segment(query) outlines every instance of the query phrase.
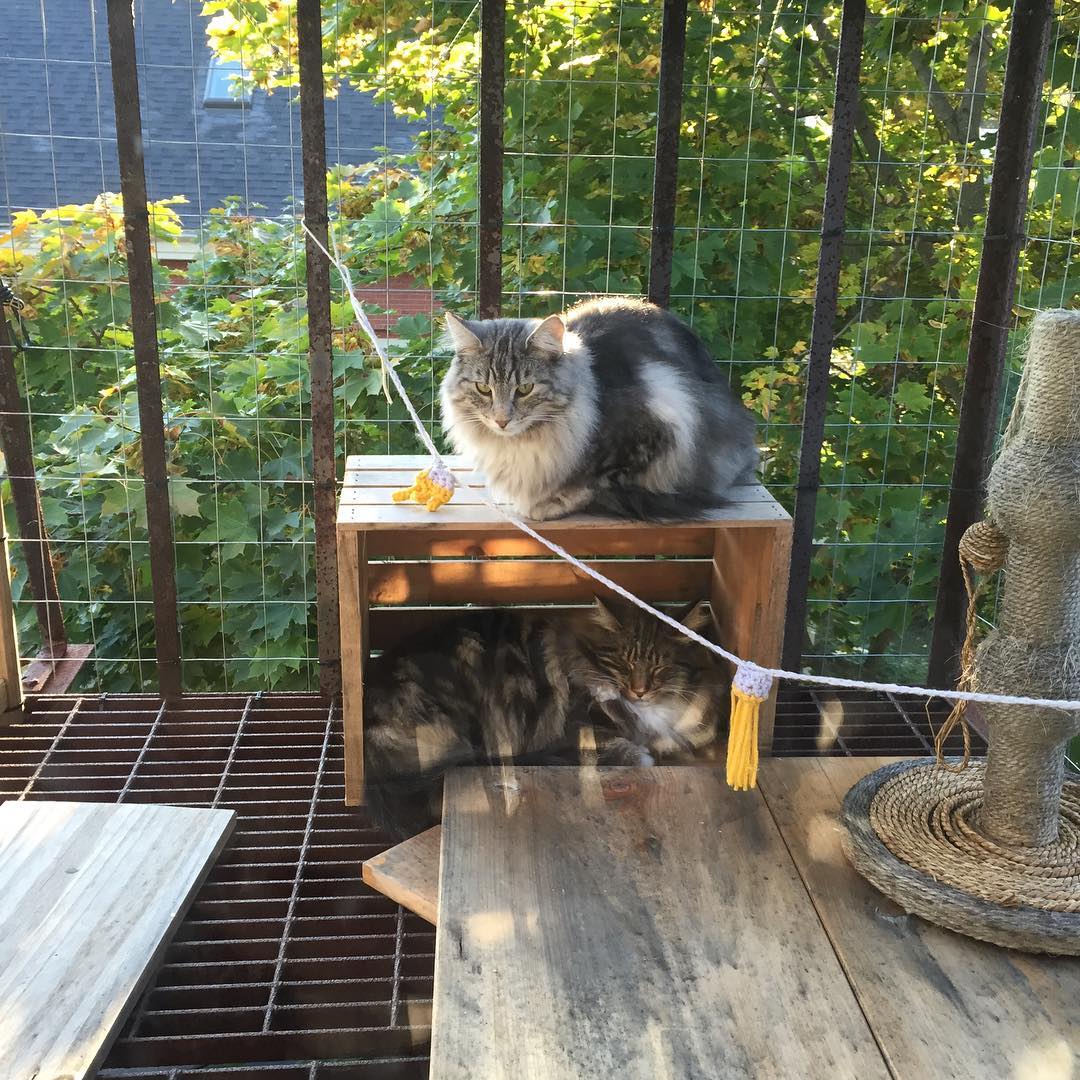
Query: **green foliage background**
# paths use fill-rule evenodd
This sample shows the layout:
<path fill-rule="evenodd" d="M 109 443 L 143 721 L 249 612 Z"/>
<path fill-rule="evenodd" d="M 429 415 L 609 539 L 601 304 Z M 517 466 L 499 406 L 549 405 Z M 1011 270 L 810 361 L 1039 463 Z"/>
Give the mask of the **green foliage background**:
<path fill-rule="evenodd" d="M 945 0 L 929 18 L 925 3 L 872 3 L 867 27 L 818 526 L 807 661 L 809 667 L 918 680 L 923 676 L 1008 32 L 1007 9 L 968 0 Z M 294 215 L 272 218 L 232 200 L 204 223 L 201 257 L 183 274 L 158 266 L 158 303 L 186 689 L 306 688 L 315 684 L 314 599 L 303 246 Z M 695 325 L 761 419 L 769 485 L 789 503 L 795 470 L 831 117 L 839 5 L 782 3 L 734 11 L 704 1 L 690 4 L 672 306 Z M 154 688 L 152 613 L 119 199 L 105 195 L 93 205 L 18 216 L 0 251 L 0 271 L 16 277 L 33 345 L 22 356 L 46 511 L 71 640 L 97 642 L 83 685 L 114 691 Z M 546 314 L 585 294 L 646 291 L 661 6 L 592 2 L 512 3 L 508 10 L 504 280 L 506 314 Z M 369 91 L 418 123 L 415 151 L 337 169 L 330 178 L 335 235 L 361 285 L 407 275 L 436 295 L 436 309 L 472 310 L 476 263 L 478 11 L 471 2 L 339 2 L 323 24 L 327 83 Z M 1050 52 L 1017 314 L 1021 325 L 1033 308 L 1074 304 L 1079 282 L 1070 260 L 1078 200 L 1077 13 L 1061 16 Z M 340 452 L 415 451 L 401 411 L 381 398 L 378 375 L 335 280 L 335 364 Z M 296 93 L 294 3 L 285 0 L 207 0 L 211 44 L 221 58 L 242 60 L 246 81 L 265 92 Z M 392 354 L 429 417 L 442 361 L 430 315 L 397 319 Z M 20 570 L 15 584 L 24 652 L 36 648 L 36 628 Z M 163 240 L 180 233 L 175 207 L 157 204 L 154 225 Z"/>

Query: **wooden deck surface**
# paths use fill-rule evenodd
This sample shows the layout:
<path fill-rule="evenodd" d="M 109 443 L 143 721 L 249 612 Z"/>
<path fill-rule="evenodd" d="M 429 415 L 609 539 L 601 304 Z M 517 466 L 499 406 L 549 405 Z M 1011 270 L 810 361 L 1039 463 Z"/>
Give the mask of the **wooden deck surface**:
<path fill-rule="evenodd" d="M 765 760 L 757 792 L 733 794 L 716 771 L 705 767 L 641 770 L 462 770 L 448 783 L 438 898 L 432 897 L 434 831 L 412 845 L 410 861 L 388 859 L 382 866 L 432 918 L 439 908 L 431 1078 L 635 1078 L 790 1077 L 1003 1078 L 1062 1080 L 1080 1075 L 1080 960 L 1031 957 L 971 941 L 904 915 L 849 868 L 841 852 L 837 822 L 840 800 L 853 783 L 887 759 L 814 758 Z"/>
<path fill-rule="evenodd" d="M 0 1076 L 7 1080 L 76 1080 L 93 1075 L 195 892 L 233 828 L 234 811 L 143 805 L 114 805 L 61 802 L 9 802 L 0 807 Z"/>

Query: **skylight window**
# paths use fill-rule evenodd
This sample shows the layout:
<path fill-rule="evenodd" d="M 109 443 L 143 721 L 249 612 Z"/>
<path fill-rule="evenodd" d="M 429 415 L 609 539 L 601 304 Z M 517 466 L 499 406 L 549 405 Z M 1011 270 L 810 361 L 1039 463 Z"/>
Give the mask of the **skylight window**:
<path fill-rule="evenodd" d="M 213 56 L 208 69 L 204 97 L 204 106 L 240 108 L 249 103 L 251 99 L 250 88 L 243 86 L 241 82 L 242 68 L 239 61 L 223 61 Z"/>

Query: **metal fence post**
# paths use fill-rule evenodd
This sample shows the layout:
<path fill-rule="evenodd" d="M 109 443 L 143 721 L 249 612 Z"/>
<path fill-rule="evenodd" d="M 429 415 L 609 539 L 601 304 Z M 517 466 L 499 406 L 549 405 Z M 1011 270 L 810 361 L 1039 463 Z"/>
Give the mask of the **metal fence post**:
<path fill-rule="evenodd" d="M 958 554 L 960 539 L 967 528 L 982 517 L 985 485 L 994 445 L 1000 408 L 1008 335 L 1011 326 L 1019 257 L 1026 238 L 1025 223 L 1029 180 L 1033 164 L 1035 132 L 1041 105 L 1045 63 L 1053 18 L 1053 0 L 1018 0 L 1014 7 L 979 275 L 976 290 L 937 593 L 928 671 L 929 686 L 952 687 L 958 675 L 959 653 L 966 625 L 966 592 Z"/>
<path fill-rule="evenodd" d="M 154 618 L 156 656 L 161 696 L 169 701 L 181 694 L 181 658 L 173 538 L 167 472 L 151 244 L 144 163 L 132 0 L 108 0 L 107 11 L 119 164 L 123 202 L 127 268 L 129 283 L 145 497 L 147 512 Z"/>
<path fill-rule="evenodd" d="M 480 318 L 497 318 L 501 312 L 502 272 L 504 115 L 505 71 L 505 0 L 482 0 L 481 12 L 480 133 L 479 165 L 478 312 Z"/>
<path fill-rule="evenodd" d="M 837 58 L 834 112 L 823 211 L 820 248 L 807 375 L 793 531 L 792 557 L 784 632 L 783 666 L 791 671 L 800 669 L 807 622 L 807 603 L 820 479 L 820 460 L 829 397 L 829 374 L 834 338 L 840 270 L 856 113 L 858 104 L 861 57 L 866 8 L 865 0 L 844 0 L 840 41 Z"/>
<path fill-rule="evenodd" d="M 61 658 L 67 653 L 67 638 L 48 535 L 43 519 L 34 463 L 31 431 L 26 408 L 19 387 L 15 362 L 15 347 L 12 341 L 3 303 L 0 301 L 0 444 L 6 463 L 31 593 L 35 602 L 43 649 L 42 657 Z"/>
<path fill-rule="evenodd" d="M 310 236 L 306 235 L 307 301 L 311 395 L 312 465 L 314 492 L 316 584 L 320 692 L 335 697 L 341 690 L 341 664 L 336 537 L 336 464 L 329 263 Z M 327 171 L 321 11 L 319 0 L 298 0 L 297 17 L 304 203 L 304 220 L 319 241 L 329 250 L 328 234 Z"/>
<path fill-rule="evenodd" d="M 661 44 L 652 211 L 650 267 L 648 297 L 651 302 L 666 307 L 670 299 L 679 154 L 687 14 L 687 0 L 664 0 Z"/>

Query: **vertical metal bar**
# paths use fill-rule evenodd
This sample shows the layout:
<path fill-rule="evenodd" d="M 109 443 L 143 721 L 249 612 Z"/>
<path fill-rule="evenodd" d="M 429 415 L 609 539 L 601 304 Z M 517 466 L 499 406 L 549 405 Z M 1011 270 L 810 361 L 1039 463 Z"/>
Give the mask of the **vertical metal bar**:
<path fill-rule="evenodd" d="M 820 477 L 820 460 L 829 395 L 829 372 L 834 338 L 839 280 L 856 112 L 858 104 L 861 55 L 866 9 L 865 0 L 844 0 L 836 73 L 834 112 L 824 200 L 820 248 L 807 377 L 793 532 L 793 544 L 784 638 L 783 666 L 791 671 L 800 669 L 806 627 L 807 603 Z"/>
<path fill-rule="evenodd" d="M 0 443 L 6 462 L 31 592 L 35 603 L 45 654 L 55 658 L 63 657 L 67 649 L 67 639 L 48 537 L 41 509 L 33 457 L 32 436 L 26 408 L 19 389 L 15 363 L 15 347 L 12 342 L 4 308 L 0 304 Z"/>
<path fill-rule="evenodd" d="M 650 301 L 661 306 L 667 306 L 670 298 L 679 148 L 687 15 L 687 0 L 664 0 L 662 28 L 652 210 L 651 253 L 648 296 Z"/>
<path fill-rule="evenodd" d="M 307 300 L 311 394 L 311 430 L 314 494 L 316 586 L 320 692 L 329 697 L 336 696 L 341 690 L 341 665 L 336 538 L 336 469 L 329 262 L 306 233 Z M 309 229 L 328 250 L 328 211 L 321 9 L 319 0 L 298 0 L 297 15 L 304 205 L 304 218 Z"/>
<path fill-rule="evenodd" d="M 1016 287 L 1019 256 L 1026 239 L 1025 222 L 1028 192 L 1054 6 L 1053 0 L 1017 0 L 1014 6 L 982 254 L 974 304 L 966 370 L 938 584 L 928 671 L 929 686 L 951 687 L 957 678 L 959 653 L 965 631 L 966 595 L 957 549 L 964 531 L 982 516 L 985 484 L 990 464 L 1000 407 L 1008 336 Z"/>
<path fill-rule="evenodd" d="M 108 0 L 107 12 L 121 188 L 124 210 L 125 237 L 140 426 L 140 440 L 148 525 L 156 652 L 160 694 L 169 701 L 181 693 L 181 662 L 173 540 L 167 472 L 150 233 L 143 151 L 132 0 Z"/>
<path fill-rule="evenodd" d="M 479 162 L 479 219 L 478 312 L 480 318 L 497 318 L 501 311 L 502 273 L 504 106 L 505 60 L 505 0 L 482 0 L 481 12 L 480 131 Z"/>

